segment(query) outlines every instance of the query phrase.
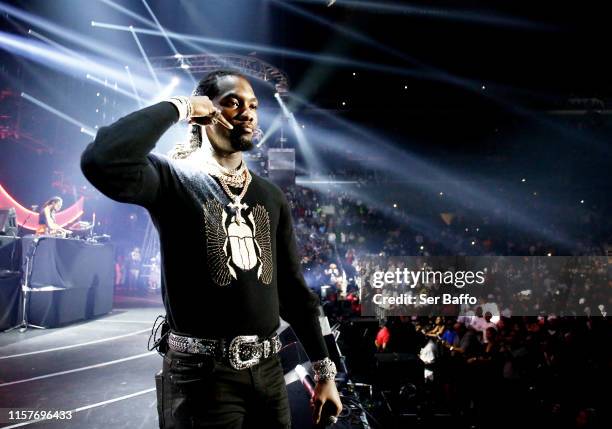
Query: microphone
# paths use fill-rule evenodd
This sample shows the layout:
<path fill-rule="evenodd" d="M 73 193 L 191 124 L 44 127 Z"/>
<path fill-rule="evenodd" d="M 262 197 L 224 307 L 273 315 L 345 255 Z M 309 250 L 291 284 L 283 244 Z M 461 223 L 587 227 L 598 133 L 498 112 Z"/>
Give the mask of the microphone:
<path fill-rule="evenodd" d="M 295 371 L 299 377 L 303 385 L 308 392 L 310 397 L 314 396 L 314 388 L 315 384 L 312 378 L 301 364 L 295 366 Z"/>
<path fill-rule="evenodd" d="M 339 420 L 335 416 L 336 410 L 335 405 L 330 401 L 326 401 L 322 406 L 320 422 L 314 427 L 319 428 L 328 428 L 334 425 Z M 308 392 L 311 398 L 314 396 L 315 383 L 313 379 L 302 365 L 298 364 L 295 368 L 295 371 L 299 377 L 301 382 Z"/>

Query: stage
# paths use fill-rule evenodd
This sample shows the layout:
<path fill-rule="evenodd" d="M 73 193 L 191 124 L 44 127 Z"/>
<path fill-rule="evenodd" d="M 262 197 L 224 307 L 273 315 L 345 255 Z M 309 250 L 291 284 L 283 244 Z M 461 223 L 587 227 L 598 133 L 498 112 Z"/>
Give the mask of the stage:
<path fill-rule="evenodd" d="M 147 296 L 116 295 L 113 310 L 105 316 L 58 328 L 41 330 L 29 328 L 24 334 L 15 329 L 0 336 L 0 428 L 32 427 L 59 428 L 159 428 L 154 376 L 162 368 L 162 358 L 156 351 L 148 352 L 147 345 L 152 326 L 157 316 L 165 313 L 159 295 Z M 292 416 L 292 428 L 312 428 L 308 394 L 294 370 L 297 364 L 310 368 L 306 355 L 289 325 L 282 321 L 278 331 L 284 346 L 279 354 L 284 370 Z M 359 428 L 369 427 L 359 408 L 357 397 L 342 390 L 351 397 L 350 410 L 352 427 Z M 58 412 L 72 418 L 37 421 L 29 412 Z M 350 383 L 345 374 L 341 385 L 346 389 Z M 15 419 L 18 411 L 24 418 Z"/>
<path fill-rule="evenodd" d="M 161 357 L 155 352 L 147 352 L 147 342 L 155 316 L 163 313 L 163 307 L 145 308 L 117 308 L 106 316 L 61 328 L 45 330 L 29 330 L 24 333 L 14 331 L 0 335 L 0 401 L 3 405 L 0 427 L 14 427 L 23 421 L 8 422 L 8 410 L 43 410 L 72 411 L 72 420 L 31 423 L 27 427 L 64 428 L 158 428 L 154 375 L 161 367 Z"/>

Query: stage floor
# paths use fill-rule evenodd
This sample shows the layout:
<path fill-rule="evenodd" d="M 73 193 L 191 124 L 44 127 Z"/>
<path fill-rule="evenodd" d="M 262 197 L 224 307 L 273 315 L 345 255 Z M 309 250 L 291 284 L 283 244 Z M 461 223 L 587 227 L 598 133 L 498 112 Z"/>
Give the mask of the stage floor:
<path fill-rule="evenodd" d="M 153 299 L 142 302 L 138 299 L 128 298 L 116 301 L 117 308 L 106 316 L 65 327 L 45 330 L 30 329 L 24 333 L 13 331 L 0 334 L 0 428 L 22 427 L 35 428 L 129 428 L 152 429 L 158 427 L 154 376 L 161 368 L 161 358 L 155 351 L 147 352 L 147 341 L 155 318 L 164 311 L 160 301 Z M 40 422 L 8 419 L 10 410 L 72 411 L 72 420 L 55 420 Z"/>

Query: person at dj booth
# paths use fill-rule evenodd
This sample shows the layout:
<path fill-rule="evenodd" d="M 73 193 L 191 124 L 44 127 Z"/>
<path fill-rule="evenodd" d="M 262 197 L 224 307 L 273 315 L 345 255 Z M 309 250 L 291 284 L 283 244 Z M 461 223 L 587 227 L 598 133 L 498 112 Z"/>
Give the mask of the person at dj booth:
<path fill-rule="evenodd" d="M 314 420 L 319 421 L 323 407 L 330 412 L 330 421 L 336 421 L 342 407 L 335 383 L 336 369 L 328 354 L 318 319 L 318 299 L 305 283 L 301 269 L 288 201 L 280 188 L 248 170 L 242 154 L 254 147 L 253 138 L 258 133 L 257 98 L 246 77 L 234 70 L 217 70 L 201 79 L 191 97 L 173 97 L 125 116 L 111 125 L 100 129 L 94 141 L 88 145 L 81 157 L 81 168 L 87 179 L 104 194 L 117 201 L 141 205 L 148 210 L 160 236 L 162 268 L 162 294 L 169 330 L 161 383 L 158 387 L 158 410 L 161 427 L 246 427 L 285 428 L 291 425 L 288 397 L 278 351 L 282 348 L 277 332 L 281 317 L 291 324 L 312 362 L 316 384 L 311 402 Z M 174 124 L 184 119 L 191 123 L 191 138 L 187 144 L 177 145 L 169 157 L 152 152 L 161 136 Z"/>
<path fill-rule="evenodd" d="M 39 214 L 38 227 L 36 231 L 36 235 L 51 235 L 64 236 L 72 234 L 72 231 L 63 228 L 55 221 L 55 213 L 62 209 L 63 202 L 62 198 L 58 196 L 54 196 L 44 203 L 39 210 Z"/>

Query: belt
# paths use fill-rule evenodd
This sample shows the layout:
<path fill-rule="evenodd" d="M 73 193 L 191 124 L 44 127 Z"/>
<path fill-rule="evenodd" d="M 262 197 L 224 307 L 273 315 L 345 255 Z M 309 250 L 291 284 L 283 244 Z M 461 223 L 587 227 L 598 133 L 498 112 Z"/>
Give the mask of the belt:
<path fill-rule="evenodd" d="M 261 338 L 256 335 L 242 336 L 237 336 L 230 340 L 227 346 L 228 340 L 222 339 L 209 339 L 184 336 L 170 332 L 168 340 L 168 345 L 170 349 L 185 353 L 198 354 L 215 357 L 218 360 L 227 360 L 232 367 L 237 370 L 245 369 L 258 364 L 260 360 L 265 359 L 279 352 L 282 346 L 278 333 L 268 338 Z"/>

